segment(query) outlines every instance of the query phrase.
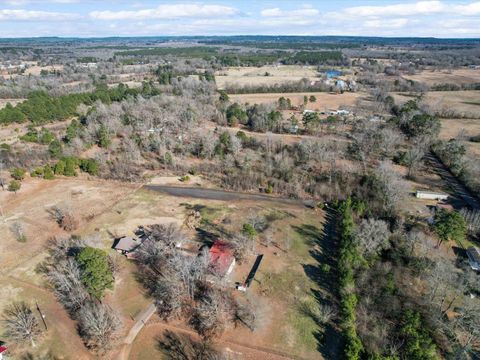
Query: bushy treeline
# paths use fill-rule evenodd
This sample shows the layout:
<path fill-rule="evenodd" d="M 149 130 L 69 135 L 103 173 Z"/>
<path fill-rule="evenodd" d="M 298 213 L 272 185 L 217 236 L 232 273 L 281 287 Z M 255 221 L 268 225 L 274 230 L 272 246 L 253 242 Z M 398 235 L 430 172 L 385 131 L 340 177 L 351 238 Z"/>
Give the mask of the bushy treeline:
<path fill-rule="evenodd" d="M 341 51 L 301 51 L 281 61 L 286 65 L 293 64 L 324 65 L 322 64 L 335 65 L 348 65 L 349 63 L 348 59 L 346 58 Z"/>
<path fill-rule="evenodd" d="M 6 107 L 0 110 L 0 124 L 19 123 L 29 121 L 36 125 L 42 124 L 54 121 L 66 119 L 75 115 L 79 104 L 91 105 L 96 101 L 100 101 L 107 104 L 125 99 L 129 96 L 136 96 L 144 93 L 147 88 L 145 86 L 141 89 L 132 89 L 122 84 L 114 88 L 109 88 L 105 86 L 99 86 L 93 93 L 80 93 L 65 95 L 58 97 L 49 96 L 45 91 L 36 91 L 31 93 L 26 100 L 14 107 L 8 103 Z M 148 87 L 148 91 L 152 91 L 151 87 Z"/>
<path fill-rule="evenodd" d="M 333 87 L 325 84 L 322 82 L 316 82 L 312 84 L 310 79 L 302 79 L 297 81 L 284 82 L 270 85 L 245 85 L 241 86 L 227 83 L 225 87 L 225 91 L 230 94 L 237 94 L 260 93 L 278 93 L 301 92 L 319 92 L 332 91 Z"/>

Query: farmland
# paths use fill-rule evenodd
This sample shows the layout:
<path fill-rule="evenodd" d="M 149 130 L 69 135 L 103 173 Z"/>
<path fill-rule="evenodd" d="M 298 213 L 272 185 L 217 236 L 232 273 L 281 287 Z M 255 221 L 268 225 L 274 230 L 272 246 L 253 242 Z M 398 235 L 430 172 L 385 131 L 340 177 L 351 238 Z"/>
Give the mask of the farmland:
<path fill-rule="evenodd" d="M 480 100 L 477 40 L 378 38 L 233 36 L 223 37 L 56 39 L 17 39 L 14 51 L 7 40 L 0 52 L 4 75 L 0 87 L 0 253 L 2 295 L 0 299 L 0 345 L 7 347 L 10 358 L 29 359 L 232 359 L 474 359 L 480 350 L 478 276 L 468 251 L 480 245 L 480 162 Z M 30 319 L 26 325 L 11 326 L 22 315 Z M 277 9 L 266 13 L 278 17 Z"/>

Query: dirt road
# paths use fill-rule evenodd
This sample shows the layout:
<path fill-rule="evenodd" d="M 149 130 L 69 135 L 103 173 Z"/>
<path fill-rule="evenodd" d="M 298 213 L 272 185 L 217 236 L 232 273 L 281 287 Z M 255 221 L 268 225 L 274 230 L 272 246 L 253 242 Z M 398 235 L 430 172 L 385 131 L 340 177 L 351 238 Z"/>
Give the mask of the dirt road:
<path fill-rule="evenodd" d="M 223 201 L 246 200 L 266 201 L 289 204 L 290 205 L 295 205 L 306 206 L 308 202 L 296 199 L 284 198 L 272 196 L 264 194 L 245 193 L 213 189 L 201 188 L 159 185 L 146 185 L 142 188 L 154 191 L 165 193 L 172 196 L 186 197 L 202 199 L 217 200 Z"/>

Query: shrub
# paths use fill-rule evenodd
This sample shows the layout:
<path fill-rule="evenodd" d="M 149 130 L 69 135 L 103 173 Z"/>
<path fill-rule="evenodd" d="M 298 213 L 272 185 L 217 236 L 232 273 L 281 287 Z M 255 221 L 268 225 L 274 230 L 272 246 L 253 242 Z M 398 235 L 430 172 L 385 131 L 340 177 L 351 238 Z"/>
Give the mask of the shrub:
<path fill-rule="evenodd" d="M 44 169 L 41 167 L 39 167 L 35 169 L 30 173 L 31 178 L 32 177 L 42 177 L 44 173 Z"/>
<path fill-rule="evenodd" d="M 94 159 L 81 159 L 79 165 L 81 170 L 91 175 L 98 175 L 99 170 L 99 166 L 98 162 Z"/>
<path fill-rule="evenodd" d="M 49 180 L 54 179 L 54 172 L 51 166 L 46 164 L 43 170 L 43 178 Z"/>
<path fill-rule="evenodd" d="M 11 180 L 8 186 L 8 191 L 14 192 L 15 193 L 21 188 L 21 184 L 20 182 L 16 180 Z"/>
<path fill-rule="evenodd" d="M 182 182 L 186 182 L 190 181 L 190 177 L 189 175 L 186 175 L 182 176 L 179 180 Z"/>
<path fill-rule="evenodd" d="M 19 181 L 24 179 L 26 172 L 26 170 L 22 168 L 15 168 L 11 170 L 11 174 L 12 178 Z"/>
<path fill-rule="evenodd" d="M 64 160 L 60 160 L 55 164 L 54 171 L 55 175 L 64 175 L 65 169 L 65 162 Z"/>
<path fill-rule="evenodd" d="M 254 227 L 254 226 L 248 223 L 245 223 L 242 228 L 242 233 L 247 236 L 251 238 L 257 236 L 257 232 Z"/>
<path fill-rule="evenodd" d="M 62 154 L 62 146 L 61 142 L 57 140 L 53 140 L 49 145 L 48 150 L 51 156 L 55 158 L 57 158 L 61 156 Z"/>

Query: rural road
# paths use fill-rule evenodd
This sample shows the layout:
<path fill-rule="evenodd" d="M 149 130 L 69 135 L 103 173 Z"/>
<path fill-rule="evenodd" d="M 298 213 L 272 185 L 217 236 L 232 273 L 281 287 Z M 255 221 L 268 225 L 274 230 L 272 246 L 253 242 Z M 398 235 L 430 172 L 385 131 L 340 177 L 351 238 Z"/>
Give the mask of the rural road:
<path fill-rule="evenodd" d="M 269 201 L 294 205 L 301 205 L 305 206 L 307 203 L 298 199 L 294 199 L 277 197 L 264 194 L 245 193 L 221 190 L 196 187 L 164 186 L 166 185 L 144 185 L 143 188 L 154 191 L 165 193 L 172 196 L 186 197 L 202 199 L 217 200 L 223 201 L 246 200 Z"/>
<path fill-rule="evenodd" d="M 467 205 L 473 209 L 480 209 L 480 203 L 478 199 L 470 193 L 470 192 L 445 166 L 434 154 L 428 153 L 425 157 L 432 167 L 437 174 L 441 177 L 460 199 Z"/>
<path fill-rule="evenodd" d="M 126 344 L 130 344 L 133 342 L 137 335 L 146 323 L 155 312 L 156 308 L 154 303 L 153 303 L 149 305 L 149 307 L 142 312 L 139 317 L 135 324 L 133 325 L 128 334 L 124 340 L 125 345 Z"/>

